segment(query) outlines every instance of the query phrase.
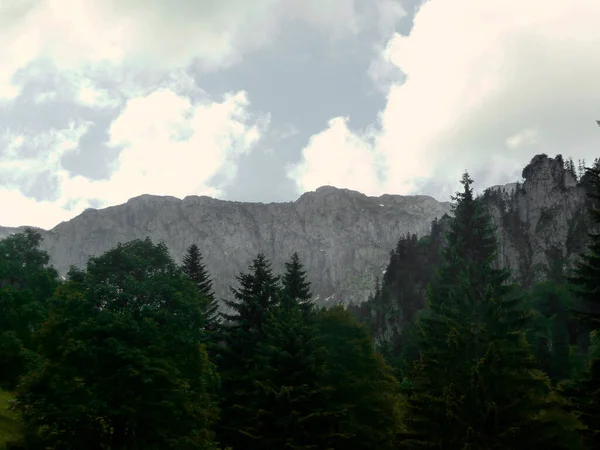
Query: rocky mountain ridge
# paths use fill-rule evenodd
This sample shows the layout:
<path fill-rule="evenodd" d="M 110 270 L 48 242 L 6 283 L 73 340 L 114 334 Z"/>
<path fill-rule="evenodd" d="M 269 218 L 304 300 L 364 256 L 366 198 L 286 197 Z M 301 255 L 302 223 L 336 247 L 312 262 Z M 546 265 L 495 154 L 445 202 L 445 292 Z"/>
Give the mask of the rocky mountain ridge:
<path fill-rule="evenodd" d="M 366 298 L 377 276 L 385 265 L 388 254 L 400 235 L 408 232 L 423 235 L 428 233 L 431 221 L 450 211 L 450 204 L 425 196 L 384 195 L 379 197 L 370 197 L 355 191 L 325 186 L 304 194 L 295 202 L 266 204 L 225 201 L 203 196 L 189 196 L 181 200 L 174 197 L 146 195 L 133 198 L 124 204 L 99 210 L 89 209 L 78 216 L 49 230 L 40 230 L 44 240 L 42 247 L 50 253 L 52 263 L 63 276 L 72 263 L 83 268 L 90 255 L 99 255 L 121 242 L 149 236 L 155 242 L 164 241 L 176 261 L 180 261 L 189 245 L 196 242 L 201 249 L 207 267 L 214 279 L 215 291 L 219 297 L 229 297 L 228 287 L 259 252 L 264 252 L 273 263 L 274 270 L 279 272 L 294 251 L 298 251 L 313 286 L 313 292 L 322 301 L 358 302 Z M 0 238 L 20 229 L 16 228 L 0 228 Z"/>
<path fill-rule="evenodd" d="M 297 251 L 306 268 L 314 293 L 321 302 L 357 303 L 365 300 L 388 262 L 388 255 L 401 236 L 411 232 L 421 236 L 428 234 L 432 220 L 451 212 L 451 205 L 428 196 L 383 195 L 379 197 L 370 197 L 352 190 L 323 186 L 315 191 L 306 193 L 294 202 L 265 204 L 225 201 L 203 196 L 189 196 L 181 200 L 175 197 L 146 195 L 133 198 L 124 204 L 98 210 L 88 209 L 78 216 L 49 230 L 40 230 L 44 240 L 42 247 L 49 252 L 52 264 L 64 275 L 72 263 L 83 268 L 90 255 L 99 255 L 121 242 L 149 236 L 155 242 L 164 241 L 176 261 L 180 261 L 188 246 L 196 242 L 201 249 L 207 267 L 214 279 L 215 290 L 219 297 L 230 297 L 228 287 L 260 251 L 273 262 L 274 271 L 280 271 L 293 252 Z M 550 258 L 561 257 L 566 264 L 571 264 L 575 254 L 585 246 L 586 212 L 585 188 L 565 168 L 562 158 L 537 155 L 523 171 L 524 182 L 489 188 L 481 198 L 488 206 L 498 228 L 501 264 L 514 269 L 517 280 L 529 282 L 543 277 Z M 22 228 L 0 228 L 0 239 Z"/>

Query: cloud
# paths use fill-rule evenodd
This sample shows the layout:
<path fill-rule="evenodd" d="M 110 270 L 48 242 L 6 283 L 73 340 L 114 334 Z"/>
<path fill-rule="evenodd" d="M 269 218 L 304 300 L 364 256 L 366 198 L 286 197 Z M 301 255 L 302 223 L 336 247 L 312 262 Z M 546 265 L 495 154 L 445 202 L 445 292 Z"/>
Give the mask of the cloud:
<path fill-rule="evenodd" d="M 74 123 L 66 130 L 53 130 L 45 134 L 29 135 L 7 133 L 3 140 L 6 149 L 0 157 L 0 177 L 4 181 L 0 197 L 7 200 L 9 214 L 0 216 L 0 223 L 4 226 L 31 224 L 49 227 L 82 211 L 93 204 L 103 207 L 125 202 L 132 197 L 143 194 L 172 195 L 180 198 L 193 194 L 218 196 L 220 191 L 209 184 L 212 177 L 222 173 L 229 180 L 235 176 L 237 159 L 253 149 L 268 125 L 268 117 L 248 113 L 249 102 L 246 93 L 242 91 L 226 95 L 221 102 L 192 103 L 188 97 L 179 95 L 170 89 L 163 88 L 147 95 L 129 99 L 109 130 L 110 146 L 122 148 L 109 179 L 93 180 L 70 172 L 62 165 L 62 158 L 70 152 L 79 151 L 79 141 L 90 124 L 86 122 Z M 45 185 L 45 189 L 55 189 L 55 203 L 35 202 L 30 191 L 36 187 L 36 180 L 52 176 L 55 186 Z"/>
<path fill-rule="evenodd" d="M 409 36 L 393 35 L 381 58 L 403 71 L 405 79 L 389 87 L 386 107 L 366 137 L 340 127 L 340 119 L 331 120 L 326 128 L 309 142 L 298 165 L 289 172 L 301 192 L 335 181 L 345 187 L 364 189 L 379 193 L 407 193 L 427 191 L 437 197 L 451 185 L 454 191 L 461 172 L 467 168 L 479 184 L 498 184 L 520 176 L 515 164 L 522 168 L 535 153 L 563 153 L 591 160 L 597 150 L 600 137 L 593 121 L 600 116 L 600 54 L 596 51 L 600 44 L 600 3 L 595 0 L 557 0 L 503 1 L 454 0 L 425 2 L 416 14 L 412 31 Z M 376 181 L 371 177 L 382 160 L 386 169 Z M 339 166 L 335 180 L 326 170 L 336 161 Z M 355 175 L 364 173 L 364 180 Z M 322 145 L 334 141 L 337 145 Z"/>
<path fill-rule="evenodd" d="M 278 42 L 278 36 L 286 23 L 303 22 L 322 32 L 331 39 L 358 33 L 366 26 L 360 19 L 353 1 L 341 0 L 253 0 L 175 0 L 168 2 L 161 0 L 12 0 L 0 10 L 0 43 L 3 49 L 3 62 L 0 68 L 0 99 L 14 99 L 21 87 L 12 83 L 14 74 L 39 58 L 50 60 L 63 70 L 81 70 L 96 66 L 116 67 L 123 66 L 146 70 L 184 67 L 194 60 L 203 70 L 213 70 L 229 66 L 239 61 L 246 53 Z M 377 13 L 383 27 L 397 12 L 397 8 L 391 7 L 393 0 L 377 0 Z M 84 101 L 89 101 L 95 94 L 89 91 L 82 93 Z"/>
<path fill-rule="evenodd" d="M 65 208 L 56 203 L 47 201 L 37 201 L 22 194 L 19 190 L 0 187 L 0 202 L 2 205 L 2 212 L 0 216 L 0 222 L 2 226 L 15 227 L 27 224 L 47 229 L 51 228 L 59 223 L 73 218 L 73 213 Z"/>
<path fill-rule="evenodd" d="M 304 190 L 313 190 L 324 185 L 331 185 L 344 188 L 352 188 L 369 195 L 378 191 L 379 187 L 376 156 L 372 148 L 367 142 L 367 136 L 357 136 L 348 129 L 348 118 L 335 118 L 329 122 L 327 130 L 319 134 L 312 136 L 303 154 L 304 162 L 289 169 L 288 176 L 302 181 Z"/>

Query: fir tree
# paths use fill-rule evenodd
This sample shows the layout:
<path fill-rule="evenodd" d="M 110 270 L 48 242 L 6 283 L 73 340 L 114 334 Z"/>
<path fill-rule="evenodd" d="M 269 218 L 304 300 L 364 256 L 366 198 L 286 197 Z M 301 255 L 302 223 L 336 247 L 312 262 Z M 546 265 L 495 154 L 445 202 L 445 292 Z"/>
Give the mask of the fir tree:
<path fill-rule="evenodd" d="M 196 285 L 200 294 L 207 302 L 205 310 L 205 326 L 207 330 L 214 331 L 219 321 L 218 310 L 219 305 L 212 288 L 212 281 L 205 266 L 202 261 L 203 260 L 201 252 L 196 244 L 192 244 L 188 249 L 183 259 L 182 270 Z"/>
<path fill-rule="evenodd" d="M 461 180 L 464 190 L 455 197 L 454 217 L 442 255 L 442 260 L 428 294 L 428 308 L 419 315 L 417 341 L 421 356 L 403 383 L 409 404 L 407 423 L 409 432 L 403 445 L 408 448 L 481 449 L 530 448 L 573 448 L 571 441 L 576 441 L 577 421 L 558 407 L 561 399 L 553 393 L 556 402 L 550 401 L 550 381 L 537 367 L 537 363 L 522 331 L 528 319 L 517 297 L 506 284 L 509 272 L 495 268 L 497 246 L 490 219 L 480 202 L 474 199 L 470 176 L 466 172 Z"/>

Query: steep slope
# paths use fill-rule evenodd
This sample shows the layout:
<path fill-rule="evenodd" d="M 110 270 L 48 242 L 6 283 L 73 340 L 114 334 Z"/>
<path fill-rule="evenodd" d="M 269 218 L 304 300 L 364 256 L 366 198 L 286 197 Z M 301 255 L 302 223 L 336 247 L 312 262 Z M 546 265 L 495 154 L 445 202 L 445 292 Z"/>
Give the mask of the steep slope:
<path fill-rule="evenodd" d="M 522 172 L 523 182 L 488 188 L 478 199 L 486 205 L 496 226 L 499 245 L 498 265 L 512 269 L 512 280 L 527 288 L 542 280 L 558 278 L 572 267 L 579 254 L 585 250 L 587 243 L 587 235 L 592 226 L 587 209 L 593 206 L 587 196 L 589 183 L 585 175 L 580 179 L 566 166 L 561 156 L 551 158 L 546 155 L 536 155 Z M 449 221 L 440 221 L 434 236 L 417 241 L 405 238 L 400 240 L 391 256 L 380 287 L 369 301 L 353 309 L 358 316 L 369 323 L 376 340 L 398 342 L 397 338 L 410 322 L 416 305 L 425 306 L 426 287 L 433 273 L 428 265 L 434 264 L 444 239 L 438 239 Z"/>
<path fill-rule="evenodd" d="M 547 271 L 558 265 L 568 268 L 572 266 L 577 255 L 584 250 L 587 242 L 587 233 L 591 225 L 587 210 L 590 205 L 586 195 L 586 179 L 580 180 L 566 168 L 561 155 L 551 158 L 546 155 L 536 155 L 522 172 L 523 182 L 487 190 L 481 199 L 487 205 L 497 227 L 500 252 L 500 264 L 513 270 L 515 280 L 527 287 L 547 277 Z"/>
<path fill-rule="evenodd" d="M 297 251 L 306 267 L 315 294 L 323 301 L 363 302 L 372 290 L 376 276 L 381 276 L 392 250 L 401 236 L 414 232 L 419 238 L 429 233 L 432 220 L 450 212 L 450 204 L 425 196 L 384 195 L 380 197 L 370 197 L 354 191 L 325 186 L 303 195 L 295 202 L 266 204 L 223 201 L 207 197 L 189 196 L 182 200 L 173 197 L 145 195 L 131 199 L 125 204 L 99 210 L 91 209 L 49 231 L 42 231 L 45 249 L 49 251 L 52 263 L 64 275 L 71 263 L 83 267 L 90 255 L 99 255 L 118 243 L 148 236 L 155 241 L 164 241 L 178 262 L 188 246 L 195 242 L 200 246 L 208 268 L 215 279 L 215 286 L 218 297 L 229 296 L 228 286 L 258 252 L 264 252 L 273 262 L 275 270 L 280 270 L 293 251 Z M 586 209 L 585 180 L 578 180 L 565 166 L 562 157 L 551 158 L 546 155 L 536 155 L 523 171 L 523 182 L 489 188 L 480 199 L 487 204 L 497 226 L 500 245 L 500 264 L 513 269 L 515 280 L 527 285 L 544 278 L 549 267 L 560 265 L 570 266 L 578 253 L 584 249 L 589 222 Z M 0 227 L 0 238 L 20 229 Z"/>
<path fill-rule="evenodd" d="M 100 210 L 88 210 L 71 220 L 43 233 L 43 247 L 51 254 L 51 262 L 64 275 L 71 263 L 83 267 L 90 255 L 99 255 L 118 243 L 148 236 L 155 241 L 164 241 L 178 262 L 189 245 L 196 242 L 201 249 L 208 269 L 215 279 L 215 290 L 219 297 L 229 296 L 228 286 L 259 252 L 263 252 L 271 259 L 276 270 L 280 270 L 295 250 L 305 265 L 315 294 L 323 301 L 359 302 L 366 299 L 375 279 L 385 265 L 389 252 L 400 236 L 407 233 L 427 234 L 432 220 L 450 210 L 450 204 L 439 202 L 428 196 L 405 196 L 389 195 L 370 197 L 354 191 L 326 186 L 303 195 L 295 202 L 266 204 L 223 201 L 207 197 L 189 196 L 182 200 L 173 197 L 145 195 L 131 199 L 124 204 Z M 5 229 L 4 234 L 15 231 Z"/>

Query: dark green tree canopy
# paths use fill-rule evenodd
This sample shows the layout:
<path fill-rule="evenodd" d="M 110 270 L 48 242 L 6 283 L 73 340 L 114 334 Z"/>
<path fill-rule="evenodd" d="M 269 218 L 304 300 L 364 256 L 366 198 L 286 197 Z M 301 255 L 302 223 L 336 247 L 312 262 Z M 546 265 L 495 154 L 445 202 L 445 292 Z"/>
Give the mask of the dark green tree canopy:
<path fill-rule="evenodd" d="M 214 293 L 212 286 L 212 281 L 207 270 L 205 265 L 202 260 L 202 255 L 197 245 L 193 243 L 188 249 L 183 259 L 182 270 L 196 285 L 201 296 L 206 299 L 205 316 L 205 321 L 207 329 L 211 330 L 215 330 L 220 318 L 218 313 L 219 305 Z"/>
<path fill-rule="evenodd" d="M 271 266 L 265 255 L 260 253 L 252 262 L 247 273 L 240 274 L 236 278 L 239 284 L 238 288 L 230 287 L 235 300 L 224 300 L 225 305 L 234 311 L 230 314 L 226 313 L 222 315 L 230 326 L 240 327 L 244 332 L 259 333 L 272 307 L 278 303 L 280 290 L 279 277 L 273 274 Z"/>
<path fill-rule="evenodd" d="M 14 388 L 20 376 L 32 367 L 36 360 L 31 335 L 47 317 L 47 303 L 59 281 L 57 271 L 49 265 L 49 255 L 40 248 L 42 238 L 39 232 L 29 228 L 23 232 L 11 235 L 0 241 L 0 387 Z"/>
<path fill-rule="evenodd" d="M 211 427 L 217 412 L 212 396 L 217 380 L 215 369 L 208 359 L 202 343 L 202 302 L 195 286 L 174 263 L 163 244 L 155 245 L 148 239 L 121 244 L 99 257 L 90 258 L 83 278 L 78 273 L 56 291 L 51 304 L 51 314 L 35 338 L 43 363 L 38 370 L 31 371 L 19 387 L 17 404 L 29 433 L 50 448 L 126 449 L 131 448 L 165 449 L 172 448 L 214 449 L 214 439 Z"/>

